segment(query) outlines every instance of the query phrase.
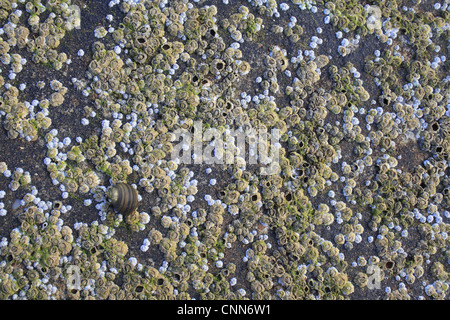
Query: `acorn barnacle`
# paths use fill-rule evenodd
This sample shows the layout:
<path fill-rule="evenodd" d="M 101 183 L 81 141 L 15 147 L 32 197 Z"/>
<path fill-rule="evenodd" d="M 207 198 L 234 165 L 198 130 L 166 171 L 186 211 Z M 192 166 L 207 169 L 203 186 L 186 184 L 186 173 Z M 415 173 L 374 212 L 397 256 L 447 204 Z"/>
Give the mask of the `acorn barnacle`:
<path fill-rule="evenodd" d="M 125 183 L 118 183 L 113 186 L 109 188 L 107 192 L 107 196 L 115 209 L 119 213 L 124 215 L 128 215 L 134 212 L 138 205 L 138 194 L 135 188 Z"/>

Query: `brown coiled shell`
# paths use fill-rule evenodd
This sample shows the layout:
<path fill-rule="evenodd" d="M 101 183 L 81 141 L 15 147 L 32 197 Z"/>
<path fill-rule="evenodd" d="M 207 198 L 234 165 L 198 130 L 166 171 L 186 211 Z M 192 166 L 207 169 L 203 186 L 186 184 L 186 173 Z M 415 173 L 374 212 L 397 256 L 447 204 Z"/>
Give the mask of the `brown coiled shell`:
<path fill-rule="evenodd" d="M 136 189 L 129 185 L 125 183 L 118 183 L 113 186 L 108 190 L 107 195 L 111 203 L 117 212 L 123 215 L 128 215 L 134 212 L 138 205 L 138 195 Z"/>

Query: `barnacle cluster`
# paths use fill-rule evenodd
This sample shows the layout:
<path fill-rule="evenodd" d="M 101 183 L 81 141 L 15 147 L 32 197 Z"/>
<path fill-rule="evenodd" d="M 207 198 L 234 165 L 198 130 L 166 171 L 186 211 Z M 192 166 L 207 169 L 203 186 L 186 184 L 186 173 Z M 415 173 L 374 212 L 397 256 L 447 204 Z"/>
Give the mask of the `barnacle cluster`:
<path fill-rule="evenodd" d="M 346 299 L 373 297 L 384 299 L 449 299 L 450 178 L 449 173 L 450 136 L 447 47 L 450 4 L 400 1 L 376 1 L 368 5 L 356 0 L 227 1 L 155 0 L 110 0 L 79 7 L 79 1 L 63 0 L 0 0 L 0 115 L 0 195 L 0 298 L 7 299 Z M 264 144 L 254 136 L 255 128 L 265 140 Z M 203 134 L 200 143 L 187 137 Z"/>

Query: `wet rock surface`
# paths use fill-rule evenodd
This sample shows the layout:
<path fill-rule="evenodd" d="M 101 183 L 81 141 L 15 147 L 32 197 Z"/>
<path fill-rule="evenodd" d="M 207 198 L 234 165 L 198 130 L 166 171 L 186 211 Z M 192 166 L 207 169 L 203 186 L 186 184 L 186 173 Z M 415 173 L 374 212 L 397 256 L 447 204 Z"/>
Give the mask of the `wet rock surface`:
<path fill-rule="evenodd" d="M 110 1 L 8 0 L 0 3 L 0 298 L 5 299 L 372 299 L 448 299 L 450 193 L 448 60 L 449 4 L 426 1 L 255 1 Z M 138 191 L 138 208 L 128 215 L 115 210 L 107 196 L 108 188 L 123 181 Z"/>

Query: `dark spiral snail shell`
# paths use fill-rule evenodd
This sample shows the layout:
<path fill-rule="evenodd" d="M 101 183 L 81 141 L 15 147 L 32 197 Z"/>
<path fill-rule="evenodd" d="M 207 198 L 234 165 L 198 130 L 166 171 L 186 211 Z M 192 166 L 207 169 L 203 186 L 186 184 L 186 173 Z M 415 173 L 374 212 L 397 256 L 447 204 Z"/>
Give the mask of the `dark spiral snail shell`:
<path fill-rule="evenodd" d="M 109 188 L 107 192 L 107 195 L 111 203 L 117 212 L 123 215 L 128 215 L 134 212 L 138 205 L 138 194 L 136 190 L 131 186 L 125 183 L 117 183 L 117 184 Z"/>

